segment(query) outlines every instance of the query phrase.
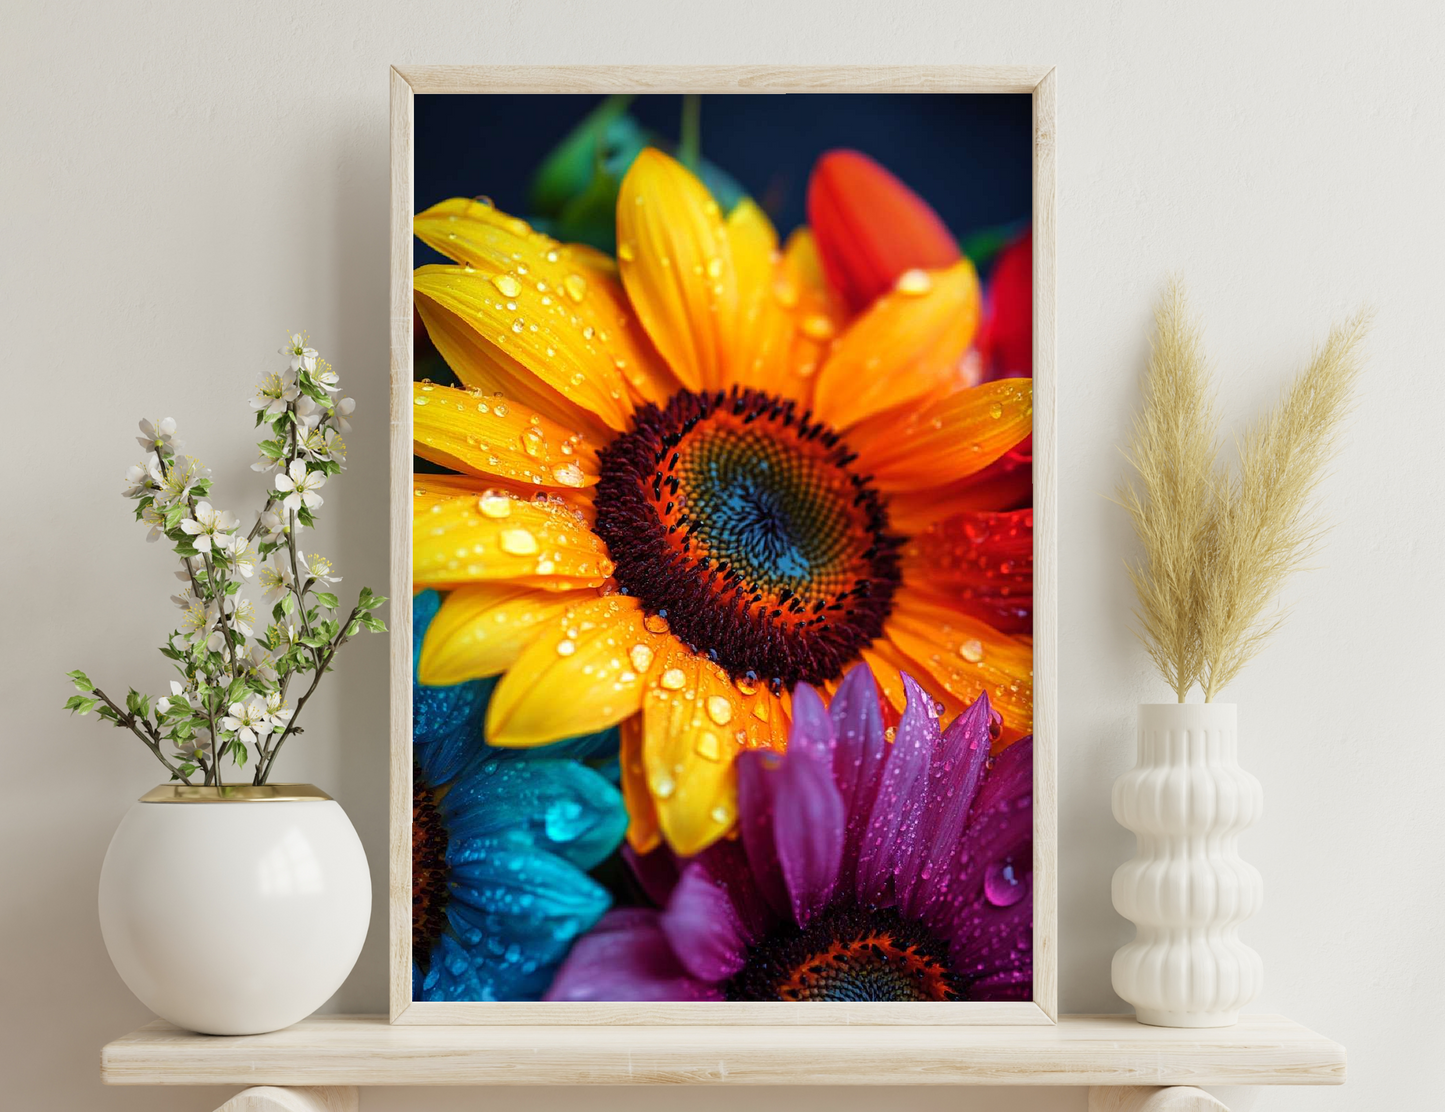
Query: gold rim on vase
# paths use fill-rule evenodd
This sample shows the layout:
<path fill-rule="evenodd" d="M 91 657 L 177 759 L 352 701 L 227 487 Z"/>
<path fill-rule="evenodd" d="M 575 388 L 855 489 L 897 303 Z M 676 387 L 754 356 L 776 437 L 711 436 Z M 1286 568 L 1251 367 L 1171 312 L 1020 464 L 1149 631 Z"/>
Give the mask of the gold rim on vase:
<path fill-rule="evenodd" d="M 169 783 L 158 786 L 139 798 L 142 803 L 191 803 L 329 801 L 333 798 L 315 786 L 307 784 L 272 784 L 260 785 L 244 784 L 216 786 Z"/>

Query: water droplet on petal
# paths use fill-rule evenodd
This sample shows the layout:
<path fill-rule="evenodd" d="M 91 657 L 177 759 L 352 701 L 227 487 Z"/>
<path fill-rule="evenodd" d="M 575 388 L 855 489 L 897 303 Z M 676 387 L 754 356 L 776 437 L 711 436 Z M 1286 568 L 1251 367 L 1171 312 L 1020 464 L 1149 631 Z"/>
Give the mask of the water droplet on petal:
<path fill-rule="evenodd" d="M 674 781 L 668 777 L 662 776 L 654 780 L 651 785 L 654 794 L 660 799 L 667 799 L 672 796 L 676 788 Z"/>
<path fill-rule="evenodd" d="M 755 676 L 750 673 L 743 676 L 734 678 L 734 684 L 738 691 L 745 696 L 750 696 L 756 693 L 759 685 Z"/>
<path fill-rule="evenodd" d="M 711 810 L 710 816 L 714 822 L 721 824 L 725 824 L 729 822 L 731 818 L 731 813 L 728 808 L 722 805 L 718 805 Z"/>
<path fill-rule="evenodd" d="M 576 643 L 569 639 L 565 639 L 558 643 L 556 650 L 559 656 L 569 656 L 575 653 L 576 649 Z"/>
<path fill-rule="evenodd" d="M 635 670 L 640 673 L 646 671 L 654 659 L 654 650 L 649 646 L 641 642 L 632 646 L 629 652 L 629 658 Z"/>
<path fill-rule="evenodd" d="M 564 289 L 569 297 L 575 302 L 579 303 L 584 300 L 587 290 L 586 280 L 579 274 L 572 273 L 566 276 L 563 282 Z"/>
<path fill-rule="evenodd" d="M 836 331 L 830 319 L 822 314 L 814 314 L 806 317 L 801 324 L 801 328 L 805 335 L 814 340 L 821 342 L 831 339 Z"/>
<path fill-rule="evenodd" d="M 631 262 L 635 257 L 635 251 L 631 244 L 627 243 L 621 243 L 618 247 L 618 258 L 625 262 Z"/>
<path fill-rule="evenodd" d="M 682 670 L 677 668 L 670 668 L 663 673 L 660 683 L 663 688 L 670 690 L 680 690 L 685 686 L 686 677 Z"/>
<path fill-rule="evenodd" d="M 1003 406 L 1001 402 L 996 401 L 989 407 L 989 414 L 994 419 L 1000 419 L 1003 415 Z"/>
<path fill-rule="evenodd" d="M 932 280 L 930 276 L 925 270 L 915 268 L 906 271 L 899 277 L 894 288 L 901 293 L 913 296 L 920 296 L 929 292 L 932 287 Z"/>
<path fill-rule="evenodd" d="M 510 514 L 512 500 L 504 495 L 493 493 L 486 493 L 478 499 L 478 508 L 484 516 L 495 519 L 505 518 Z"/>
<path fill-rule="evenodd" d="M 695 750 L 698 755 L 711 762 L 718 762 L 721 757 L 721 748 L 719 740 L 716 735 L 709 731 L 704 731 L 699 736 L 695 745 Z"/>
<path fill-rule="evenodd" d="M 585 476 L 579 465 L 574 462 L 570 462 L 565 464 L 554 466 L 552 472 L 554 479 L 558 484 L 569 487 L 580 488 L 585 480 Z"/>
<path fill-rule="evenodd" d="M 1027 893 L 1027 886 L 1015 872 L 1011 858 L 992 863 L 985 871 L 984 884 L 984 893 L 989 902 L 998 907 L 1008 907 L 1020 901 Z"/>
<path fill-rule="evenodd" d="M 708 276 L 715 279 L 721 277 L 723 270 L 723 265 L 720 258 L 715 257 L 709 261 L 706 268 Z"/>
<path fill-rule="evenodd" d="M 659 634 L 668 632 L 670 628 L 667 618 L 660 614 L 646 614 L 643 622 L 644 626 L 648 631 Z"/>
<path fill-rule="evenodd" d="M 428 399 L 422 396 L 416 396 L 413 403 L 417 406 L 424 406 L 428 404 Z"/>
<path fill-rule="evenodd" d="M 731 702 L 723 696 L 713 695 L 706 700 L 706 710 L 709 718 L 716 724 L 720 726 L 728 725 L 732 718 L 733 710 Z"/>
<path fill-rule="evenodd" d="M 505 297 L 512 298 L 517 296 L 521 291 L 521 285 L 517 278 L 509 274 L 496 274 L 492 279 L 492 283 Z"/>
<path fill-rule="evenodd" d="M 980 641 L 976 639 L 970 639 L 962 644 L 959 649 L 959 655 L 965 660 L 971 663 L 978 663 L 983 659 L 984 650 Z"/>
<path fill-rule="evenodd" d="M 530 555 L 538 552 L 538 544 L 536 538 L 527 530 L 518 528 L 504 531 L 500 538 L 500 544 L 503 551 L 512 555 Z"/>

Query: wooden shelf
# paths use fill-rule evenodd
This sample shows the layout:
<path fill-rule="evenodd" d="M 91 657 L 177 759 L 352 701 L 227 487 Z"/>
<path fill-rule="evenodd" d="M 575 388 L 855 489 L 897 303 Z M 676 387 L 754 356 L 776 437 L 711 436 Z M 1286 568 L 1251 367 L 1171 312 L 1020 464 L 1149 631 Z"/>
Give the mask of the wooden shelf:
<path fill-rule="evenodd" d="M 704 1084 L 775 1085 L 863 1084 L 1137 1086 L 1180 1085 L 1318 1085 L 1344 1082 L 1344 1048 L 1281 1016 L 1246 1016 L 1234 1027 L 1198 1031 L 1141 1026 L 1130 1016 L 1063 1016 L 1057 1026 L 963 1027 L 835 1026 L 649 1026 L 392 1026 L 381 1016 L 319 1016 L 272 1034 L 244 1037 L 197 1036 L 158 1020 L 106 1046 L 102 1052 L 102 1078 L 109 1084 L 160 1085 L 216 1084 L 298 1086 Z"/>

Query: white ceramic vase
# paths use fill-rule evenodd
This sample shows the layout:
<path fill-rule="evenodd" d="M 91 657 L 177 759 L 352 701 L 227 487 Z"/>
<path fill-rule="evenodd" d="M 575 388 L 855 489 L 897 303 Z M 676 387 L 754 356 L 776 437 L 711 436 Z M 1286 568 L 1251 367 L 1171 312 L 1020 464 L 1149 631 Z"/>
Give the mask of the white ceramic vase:
<path fill-rule="evenodd" d="M 173 784 L 159 787 L 130 807 L 111 841 L 100 876 L 99 907 L 103 938 L 117 971 L 133 993 L 159 1016 L 187 1029 L 207 1034 L 240 1035 L 277 1030 L 303 1019 L 331 997 L 353 967 L 368 931 L 371 897 L 369 872 L 362 844 L 340 804 L 308 784 L 214 789 Z"/>
<path fill-rule="evenodd" d="M 1236 705 L 1211 703 L 1185 704 L 1139 705 L 1137 766 L 1115 782 L 1112 799 L 1114 817 L 1138 837 L 1135 857 L 1115 871 L 1112 889 L 1114 907 L 1137 927 L 1136 939 L 1117 952 L 1112 963 L 1114 991 L 1135 1007 L 1139 1022 L 1166 1027 L 1220 1027 L 1236 1023 L 1240 1009 L 1258 994 L 1263 979 L 1260 956 L 1239 940 L 1238 928 L 1262 903 L 1262 877 L 1237 854 L 1237 835 L 1256 820 L 1262 809 L 1262 785 L 1238 764 Z"/>

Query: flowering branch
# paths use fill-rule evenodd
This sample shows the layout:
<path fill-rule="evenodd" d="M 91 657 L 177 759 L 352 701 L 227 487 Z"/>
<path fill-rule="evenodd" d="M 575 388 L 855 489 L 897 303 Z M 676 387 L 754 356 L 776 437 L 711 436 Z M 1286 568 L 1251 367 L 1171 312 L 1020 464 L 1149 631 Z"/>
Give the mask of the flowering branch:
<path fill-rule="evenodd" d="M 289 368 L 265 376 L 252 403 L 257 425 L 269 429 L 253 471 L 279 471 L 253 526 L 243 537 L 236 517 L 209 504 L 210 474 L 195 458 L 180 455 L 173 420 L 141 421 L 139 442 L 148 455 L 127 472 L 125 496 L 137 502 L 135 518 L 150 526 L 149 540 L 169 539 L 181 561 L 181 592 L 171 599 L 183 610 L 181 622 L 160 652 L 173 661 L 180 678 L 170 683 L 171 695 L 153 700 L 131 688 L 122 707 L 96 688 L 82 671 L 68 673 L 78 691 L 65 707 L 83 715 L 98 707 L 98 716 L 134 733 L 177 780 L 187 783 L 199 772 L 205 785 L 223 784 L 222 762 L 227 756 L 239 770 L 255 754 L 252 783 L 264 785 L 286 740 L 302 730 L 297 719 L 341 647 L 364 627 L 379 633 L 387 627 L 373 612 L 387 601 L 365 587 L 344 622 L 335 618 L 340 602 L 328 588 L 342 580 L 326 557 L 302 551 L 298 540 L 324 502 L 318 491 L 343 468 L 353 400 L 339 397 L 339 376 L 296 334 L 282 350 Z M 264 601 L 273 603 L 270 623 L 257 635 L 255 604 L 241 593 L 259 566 Z M 293 710 L 285 701 L 293 677 L 310 671 L 312 680 Z"/>

